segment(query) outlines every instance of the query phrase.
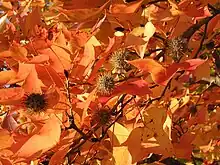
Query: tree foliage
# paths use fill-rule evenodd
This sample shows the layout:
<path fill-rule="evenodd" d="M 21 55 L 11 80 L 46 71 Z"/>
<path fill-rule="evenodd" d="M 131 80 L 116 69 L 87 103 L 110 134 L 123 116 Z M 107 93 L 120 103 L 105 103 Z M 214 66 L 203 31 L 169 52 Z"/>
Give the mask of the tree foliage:
<path fill-rule="evenodd" d="M 1 13 L 0 24 L 0 94 L 1 116 L 0 139 L 0 162 L 5 165 L 32 164 L 66 165 L 97 164 L 107 165 L 156 164 L 216 164 L 220 158 L 220 20 L 220 2 L 216 0 L 131 0 L 79 0 L 31 0 L 27 1 L 7 0 L 2 0 L 0 6 Z"/>

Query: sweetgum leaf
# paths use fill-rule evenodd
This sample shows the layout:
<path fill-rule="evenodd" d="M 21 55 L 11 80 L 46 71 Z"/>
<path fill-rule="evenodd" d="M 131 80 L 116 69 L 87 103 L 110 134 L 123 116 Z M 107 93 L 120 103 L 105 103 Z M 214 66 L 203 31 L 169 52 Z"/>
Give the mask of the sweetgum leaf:
<path fill-rule="evenodd" d="M 47 119 L 41 129 L 35 134 L 28 139 L 18 150 L 15 154 L 15 157 L 19 157 L 24 158 L 31 160 L 32 159 L 36 156 L 38 156 L 45 152 L 56 145 L 59 141 L 61 133 L 60 123 L 56 116 L 52 116 L 51 118 Z"/>

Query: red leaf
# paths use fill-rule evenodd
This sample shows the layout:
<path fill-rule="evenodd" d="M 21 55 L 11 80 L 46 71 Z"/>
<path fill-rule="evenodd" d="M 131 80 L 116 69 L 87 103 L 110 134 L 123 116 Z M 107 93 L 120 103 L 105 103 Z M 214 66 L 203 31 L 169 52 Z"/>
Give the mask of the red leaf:
<path fill-rule="evenodd" d="M 194 70 L 199 66 L 205 62 L 206 62 L 206 60 L 198 59 L 192 59 L 184 61 L 186 62 L 191 66 L 184 68 L 188 71 L 193 71 Z"/>
<path fill-rule="evenodd" d="M 68 10 L 79 9 L 93 8 L 97 8 L 103 5 L 106 1 L 107 0 L 92 0 L 94 1 L 83 0 L 77 1 L 79 0 L 65 0 L 63 6 L 63 8 Z"/>
<path fill-rule="evenodd" d="M 116 88 L 114 92 L 115 93 L 127 93 L 133 95 L 137 95 L 142 96 L 147 94 L 151 94 L 152 93 L 148 86 L 148 83 L 146 81 L 142 80 L 135 80 L 137 81 L 132 81 L 123 83 Z"/>

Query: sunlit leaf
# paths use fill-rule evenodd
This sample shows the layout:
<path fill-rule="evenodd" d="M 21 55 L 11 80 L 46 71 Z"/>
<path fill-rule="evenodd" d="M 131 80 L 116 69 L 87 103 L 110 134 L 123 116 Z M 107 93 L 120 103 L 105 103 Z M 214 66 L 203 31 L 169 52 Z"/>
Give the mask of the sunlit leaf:
<path fill-rule="evenodd" d="M 125 142 L 129 135 L 129 131 L 122 125 L 118 123 L 116 123 L 109 129 L 108 133 L 110 137 L 113 144 L 111 145 L 115 146 L 119 146 L 123 143 Z"/>
<path fill-rule="evenodd" d="M 16 151 L 15 157 L 30 158 L 31 156 L 35 156 L 41 154 L 45 152 L 57 144 L 59 140 L 61 132 L 60 123 L 56 117 L 54 116 L 49 119 L 45 121 L 45 123 L 42 128 L 41 128 L 37 134 L 35 134 L 27 140 L 17 152 Z M 45 143 L 42 143 L 43 142 Z"/>

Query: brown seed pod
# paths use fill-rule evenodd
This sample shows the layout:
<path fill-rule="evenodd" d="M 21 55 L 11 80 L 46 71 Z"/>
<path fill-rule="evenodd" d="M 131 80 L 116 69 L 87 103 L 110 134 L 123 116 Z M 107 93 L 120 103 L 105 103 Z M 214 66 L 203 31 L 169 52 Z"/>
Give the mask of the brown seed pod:
<path fill-rule="evenodd" d="M 118 73 L 124 73 L 128 70 L 129 70 L 131 66 L 126 61 L 128 58 L 128 54 L 129 54 L 127 50 L 125 49 L 120 49 L 112 53 L 110 60 L 111 66 L 112 64 L 113 72 Z"/>
<path fill-rule="evenodd" d="M 172 57 L 174 61 L 178 61 L 184 54 L 185 51 L 187 51 L 187 40 L 181 37 L 177 37 L 166 41 L 165 45 L 166 47 L 165 51 L 166 55 Z"/>
<path fill-rule="evenodd" d="M 38 113 L 45 112 L 47 108 L 48 102 L 47 104 L 47 100 L 44 94 L 37 93 L 33 93 L 29 95 L 28 95 L 25 97 L 23 102 L 25 106 L 28 110 L 28 112 L 33 113 Z"/>
<path fill-rule="evenodd" d="M 92 125 L 97 124 L 103 125 L 101 126 L 108 125 L 110 123 L 112 116 L 111 118 L 111 114 L 108 108 L 102 108 L 100 109 L 94 110 L 94 112 L 92 112 L 91 117 L 92 117 L 91 119 L 91 123 Z"/>

